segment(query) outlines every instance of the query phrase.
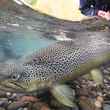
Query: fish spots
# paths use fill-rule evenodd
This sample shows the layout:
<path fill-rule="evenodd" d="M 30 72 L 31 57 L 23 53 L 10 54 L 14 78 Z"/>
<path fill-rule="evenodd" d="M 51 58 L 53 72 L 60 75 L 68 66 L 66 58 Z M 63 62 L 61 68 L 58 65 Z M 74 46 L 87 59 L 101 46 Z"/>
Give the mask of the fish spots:
<path fill-rule="evenodd" d="M 39 52 L 34 53 L 26 59 L 28 60 L 24 62 L 23 66 L 23 70 L 21 74 L 20 80 L 29 82 L 32 80 L 41 81 L 55 81 L 60 80 L 68 76 L 72 76 L 76 71 L 77 69 L 80 73 L 81 68 L 80 66 L 84 64 L 84 65 L 89 62 L 89 61 L 98 59 L 98 56 L 102 56 L 104 52 L 107 52 L 110 48 L 108 48 L 105 44 L 104 48 L 103 46 L 99 46 L 99 43 L 95 43 L 96 46 L 95 47 L 90 43 L 92 42 L 88 42 L 84 44 L 84 42 L 78 43 L 73 42 L 75 41 L 63 41 L 55 43 L 55 44 L 43 49 L 39 50 Z M 101 61 L 97 60 L 97 63 L 100 64 L 100 62 Z M 93 66 L 92 62 L 90 66 L 93 67 L 94 65 Z M 85 67 L 87 68 L 88 67 L 89 69 L 89 66 Z M 84 68 L 81 70 L 85 70 Z M 103 59 L 102 62 L 103 64 Z M 100 43 L 101 45 L 101 42 Z M 103 45 L 103 42 L 102 43 Z"/>

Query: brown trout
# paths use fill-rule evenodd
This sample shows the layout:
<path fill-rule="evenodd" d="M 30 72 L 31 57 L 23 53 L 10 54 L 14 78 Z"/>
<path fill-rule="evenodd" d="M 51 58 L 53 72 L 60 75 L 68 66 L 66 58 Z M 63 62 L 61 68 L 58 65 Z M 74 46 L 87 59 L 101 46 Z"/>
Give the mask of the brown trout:
<path fill-rule="evenodd" d="M 16 92 L 29 92 L 36 91 L 41 89 L 48 88 L 56 99 L 62 103 L 63 104 L 72 107 L 74 106 L 74 98 L 73 90 L 68 87 L 68 86 L 64 85 L 64 82 L 71 80 L 90 71 L 96 68 L 98 68 L 102 65 L 109 62 L 110 58 L 110 38 L 105 36 L 104 37 L 100 36 L 88 36 L 86 37 L 81 37 L 74 39 L 76 40 L 68 41 L 63 41 L 57 42 L 45 48 L 41 49 L 38 51 L 33 53 L 33 54 L 23 58 L 16 62 L 2 65 L 1 63 L 0 68 L 0 72 L 1 78 L 0 85 L 0 89 L 7 91 Z"/>

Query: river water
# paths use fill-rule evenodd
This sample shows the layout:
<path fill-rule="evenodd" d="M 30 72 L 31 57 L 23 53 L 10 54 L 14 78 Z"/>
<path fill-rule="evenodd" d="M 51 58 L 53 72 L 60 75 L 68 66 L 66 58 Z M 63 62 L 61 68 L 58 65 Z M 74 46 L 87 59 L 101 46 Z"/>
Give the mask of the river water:
<path fill-rule="evenodd" d="M 101 29 L 102 31 L 106 30 L 108 31 L 110 27 L 110 23 L 106 22 L 108 21 L 99 20 L 96 18 L 89 20 L 81 22 L 74 22 L 61 20 L 42 14 L 38 12 L 35 12 L 27 7 L 18 5 L 11 1 L 3 0 L 1 1 L 6 1 L 5 4 L 0 4 L 0 61 L 4 61 L 10 58 L 17 58 L 25 54 L 33 52 L 36 48 L 36 50 L 40 48 L 44 47 L 49 44 L 56 42 L 56 40 L 62 40 L 74 39 L 74 37 L 79 36 L 85 36 L 85 33 L 87 36 L 89 31 L 90 32 L 89 35 L 93 35 L 93 31 L 100 32 Z M 104 32 L 104 34 L 109 34 L 108 32 Z M 99 34 L 101 35 L 102 32 Z"/>
<path fill-rule="evenodd" d="M 82 37 L 87 36 L 95 36 L 99 35 L 104 36 L 109 36 L 110 34 L 109 32 L 110 28 L 110 22 L 108 22 L 104 20 L 95 18 L 93 19 L 80 22 L 74 22 L 62 20 L 57 19 L 43 14 L 38 12 L 35 12 L 27 7 L 23 6 L 20 6 L 10 1 L 6 1 L 8 2 L 4 4 L 6 5 L 1 5 L 0 10 L 0 62 L 6 61 L 10 59 L 17 59 L 32 53 L 33 52 L 49 45 L 54 43 L 59 40 L 63 40 L 74 39 L 75 37 L 82 36 Z M 110 107 L 107 106 L 105 110 L 109 110 L 110 108 Z"/>

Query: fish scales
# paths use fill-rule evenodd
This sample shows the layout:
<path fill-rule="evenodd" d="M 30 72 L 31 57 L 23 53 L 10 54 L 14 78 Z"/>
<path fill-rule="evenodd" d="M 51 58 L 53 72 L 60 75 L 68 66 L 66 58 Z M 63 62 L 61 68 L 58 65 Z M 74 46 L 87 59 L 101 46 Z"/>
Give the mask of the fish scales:
<path fill-rule="evenodd" d="M 28 74 L 28 80 L 36 79 L 41 80 L 47 80 L 45 79 L 52 80 L 56 80 L 54 81 L 61 80 L 67 78 L 72 78 L 70 77 L 74 76 L 74 72 L 78 73 L 79 75 L 88 70 L 92 68 L 94 68 L 107 61 L 110 49 L 110 46 L 108 42 L 106 40 L 108 39 L 98 39 L 94 38 L 96 39 L 89 39 L 91 41 L 85 40 L 84 42 L 84 40 L 79 43 L 72 41 L 65 41 L 59 42 L 54 45 L 50 46 L 47 48 L 39 50 L 40 51 L 29 57 L 25 59 L 30 59 L 24 63 L 24 67 L 26 68 L 26 72 L 24 72 L 24 74 Z M 80 66 L 84 65 L 89 63 L 87 62 L 91 62 L 91 65 L 87 66 L 89 67 L 84 66 L 85 68 L 85 69 Z M 27 72 L 27 68 L 31 68 L 31 72 Z M 104 54 L 107 53 L 108 51 L 108 54 Z M 23 79 L 25 79 L 24 76 Z M 99 64 L 94 64 L 97 63 Z"/>
<path fill-rule="evenodd" d="M 48 89 L 57 100 L 58 101 L 63 104 L 70 107 L 75 107 L 76 104 L 74 102 L 75 94 L 73 94 L 73 89 L 69 87 L 64 82 L 68 80 L 73 80 L 79 76 L 84 74 L 89 73 L 90 70 L 93 77 L 93 79 L 97 84 L 101 84 L 103 83 L 103 79 L 101 75 L 101 70 L 100 72 L 97 68 L 109 62 L 110 60 L 110 37 L 104 36 L 96 36 L 98 35 L 94 36 L 79 37 L 71 41 L 63 41 L 57 42 L 47 47 L 41 49 L 34 53 L 15 62 L 11 62 L 5 66 L 1 66 L 0 71 L 0 78 L 1 78 L 0 83 L 0 90 L 11 92 L 16 92 L 20 93 L 21 92 L 26 93 L 30 93 L 35 92 L 40 93 L 37 91 L 43 91 L 44 89 Z M 96 77 L 96 74 L 100 75 L 98 76 L 100 77 Z"/>

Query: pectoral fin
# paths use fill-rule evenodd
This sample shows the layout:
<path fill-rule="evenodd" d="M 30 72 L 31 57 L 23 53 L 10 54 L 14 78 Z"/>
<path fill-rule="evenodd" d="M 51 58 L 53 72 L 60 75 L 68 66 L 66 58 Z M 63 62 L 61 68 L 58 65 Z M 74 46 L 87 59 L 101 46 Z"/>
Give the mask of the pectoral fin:
<path fill-rule="evenodd" d="M 53 95 L 58 101 L 66 106 L 71 107 L 76 107 L 76 104 L 74 103 L 75 91 L 66 85 L 56 85 L 52 87 L 51 92 Z"/>
<path fill-rule="evenodd" d="M 83 75 L 82 77 L 88 80 L 93 80 L 93 79 L 90 73 Z"/>
<path fill-rule="evenodd" d="M 98 69 L 94 69 L 90 72 L 92 77 L 92 78 L 95 82 L 97 85 L 103 85 L 103 77 L 102 72 Z"/>

